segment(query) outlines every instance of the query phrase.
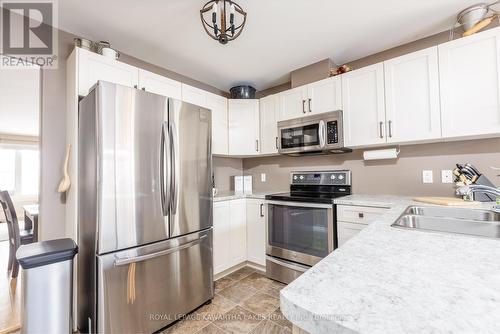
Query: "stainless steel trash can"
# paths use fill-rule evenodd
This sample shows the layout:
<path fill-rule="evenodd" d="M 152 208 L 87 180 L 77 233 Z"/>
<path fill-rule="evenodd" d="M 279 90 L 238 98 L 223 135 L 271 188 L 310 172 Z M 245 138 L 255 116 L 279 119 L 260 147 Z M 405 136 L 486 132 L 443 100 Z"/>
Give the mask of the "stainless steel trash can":
<path fill-rule="evenodd" d="M 21 333 L 31 334 L 40 333 L 68 334 L 72 332 L 72 324 L 71 320 L 72 308 L 73 259 L 79 249 L 73 240 L 66 238 L 39 242 L 21 246 L 16 253 L 17 260 L 23 269 L 22 284 L 21 323 Z"/>

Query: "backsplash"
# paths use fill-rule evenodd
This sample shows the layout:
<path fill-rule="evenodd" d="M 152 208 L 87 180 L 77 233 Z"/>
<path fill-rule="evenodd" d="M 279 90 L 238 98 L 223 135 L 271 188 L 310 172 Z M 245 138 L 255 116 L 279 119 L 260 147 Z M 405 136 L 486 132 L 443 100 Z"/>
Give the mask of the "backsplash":
<path fill-rule="evenodd" d="M 397 160 L 366 161 L 362 159 L 363 150 L 356 150 L 349 154 L 300 157 L 278 156 L 246 159 L 214 158 L 214 169 L 218 191 L 225 191 L 234 189 L 231 176 L 244 174 L 253 176 L 253 192 L 280 191 L 288 188 L 290 171 L 299 170 L 350 169 L 353 175 L 353 194 L 362 194 L 424 195 L 441 196 L 454 196 L 454 184 L 441 184 L 441 169 L 454 169 L 456 162 L 469 162 L 473 164 L 497 185 L 500 185 L 500 179 L 497 174 L 490 166 L 500 167 L 500 139 L 487 139 L 467 141 L 401 146 L 401 152 Z M 425 169 L 433 170 L 434 182 L 430 184 L 422 184 L 422 172 Z M 261 182 L 261 173 L 266 173 L 266 182 Z"/>

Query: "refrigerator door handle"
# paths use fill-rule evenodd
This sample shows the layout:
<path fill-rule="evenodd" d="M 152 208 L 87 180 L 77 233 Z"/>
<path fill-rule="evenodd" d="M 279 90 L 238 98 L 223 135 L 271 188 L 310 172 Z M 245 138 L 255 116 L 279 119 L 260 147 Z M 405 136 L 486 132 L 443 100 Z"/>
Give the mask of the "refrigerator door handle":
<path fill-rule="evenodd" d="M 115 259 L 114 264 L 115 267 L 143 261 L 151 259 L 169 254 L 174 253 L 179 251 L 193 246 L 202 242 L 204 238 L 205 238 L 209 235 L 205 234 L 198 239 L 181 245 L 176 247 L 161 251 L 149 254 L 137 256 L 136 257 L 118 258 Z"/>
<path fill-rule="evenodd" d="M 178 150 L 177 149 L 178 143 L 176 127 L 175 123 L 171 122 L 170 125 L 169 136 L 170 134 L 171 156 L 171 189 L 170 212 L 174 216 L 177 212 L 178 200 L 178 196 L 179 188 L 178 190 L 179 178 L 179 172 L 177 169 Z"/>
<path fill-rule="evenodd" d="M 162 125 L 160 145 L 160 187 L 161 205 L 163 216 L 168 216 L 169 212 L 170 194 L 170 177 L 171 169 L 170 160 L 168 157 L 168 152 L 170 152 L 170 144 L 168 126 L 168 122 L 163 122 Z"/>

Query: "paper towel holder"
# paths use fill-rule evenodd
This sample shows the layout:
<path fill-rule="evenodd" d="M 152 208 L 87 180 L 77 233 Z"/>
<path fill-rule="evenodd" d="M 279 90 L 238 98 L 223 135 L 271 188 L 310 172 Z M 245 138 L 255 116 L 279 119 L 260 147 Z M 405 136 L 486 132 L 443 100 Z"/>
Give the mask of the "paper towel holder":
<path fill-rule="evenodd" d="M 364 151 L 363 154 L 363 158 L 365 161 L 376 160 L 393 159 L 397 159 L 399 155 L 400 151 L 399 145 L 398 147 L 383 149 Z"/>

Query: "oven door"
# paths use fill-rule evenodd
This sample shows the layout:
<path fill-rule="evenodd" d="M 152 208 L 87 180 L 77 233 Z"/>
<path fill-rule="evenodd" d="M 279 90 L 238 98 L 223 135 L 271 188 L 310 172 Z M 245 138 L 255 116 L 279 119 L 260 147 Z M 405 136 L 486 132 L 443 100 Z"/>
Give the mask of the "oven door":
<path fill-rule="evenodd" d="M 280 139 L 279 152 L 285 154 L 322 151 L 325 145 L 326 133 L 325 125 L 323 121 L 317 119 L 304 122 L 302 119 L 298 119 L 281 122 L 278 125 L 278 134 Z"/>
<path fill-rule="evenodd" d="M 335 207 L 333 204 L 324 204 L 278 201 L 268 201 L 268 214 L 266 226 L 267 241 L 266 250 L 267 255 L 273 256 L 311 266 L 315 264 L 334 250 L 336 242 Z"/>

